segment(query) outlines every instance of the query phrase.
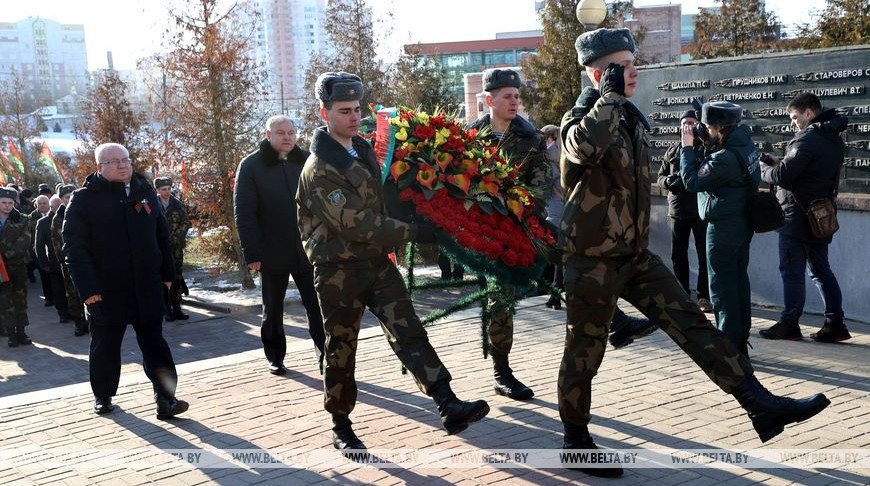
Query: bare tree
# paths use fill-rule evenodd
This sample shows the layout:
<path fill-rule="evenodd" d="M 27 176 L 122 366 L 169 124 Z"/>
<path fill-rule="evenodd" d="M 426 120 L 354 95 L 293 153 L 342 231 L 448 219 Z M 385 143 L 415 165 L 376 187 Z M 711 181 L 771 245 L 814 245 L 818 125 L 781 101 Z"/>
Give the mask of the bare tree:
<path fill-rule="evenodd" d="M 156 93 L 161 117 L 169 122 L 164 127 L 162 150 L 165 154 L 162 165 L 180 171 L 183 163 L 193 192 L 188 200 L 199 216 L 195 223 L 200 230 L 211 228 L 227 228 L 214 253 L 226 263 L 237 266 L 244 288 L 254 288 L 253 282 L 241 250 L 233 215 L 232 198 L 236 164 L 257 144 L 261 119 L 257 107 L 263 100 L 263 69 L 254 61 L 255 31 L 252 14 L 240 2 L 221 8 L 224 3 L 217 0 L 176 1 L 170 8 L 171 27 L 163 34 L 168 52 L 155 61 L 165 74 L 170 91 Z"/>
<path fill-rule="evenodd" d="M 36 168 L 38 160 L 38 147 L 35 152 L 30 145 L 32 139 L 40 136 L 40 127 L 43 123 L 40 117 L 35 111 L 36 105 L 20 75 L 13 71 L 11 78 L 0 85 L 0 142 L 0 146 L 5 149 L 9 140 L 12 140 L 20 154 L 22 166 L 20 179 L 26 187 L 30 187 L 44 181 L 44 175 Z"/>
<path fill-rule="evenodd" d="M 688 46 L 688 51 L 693 57 L 706 59 L 727 56 L 735 56 L 766 51 L 778 48 L 777 31 L 777 19 L 775 14 L 766 10 L 762 0 L 715 0 L 722 5 L 718 11 L 710 9 L 701 9 L 695 20 L 696 40 Z"/>

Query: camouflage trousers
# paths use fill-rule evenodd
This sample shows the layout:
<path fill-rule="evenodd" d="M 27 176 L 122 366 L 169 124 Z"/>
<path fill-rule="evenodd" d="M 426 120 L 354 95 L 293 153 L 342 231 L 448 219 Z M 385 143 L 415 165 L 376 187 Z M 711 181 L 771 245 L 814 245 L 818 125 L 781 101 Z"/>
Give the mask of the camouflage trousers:
<path fill-rule="evenodd" d="M 13 265 L 7 264 L 6 268 L 10 281 L 0 284 L 0 325 L 8 329 L 16 327 L 29 325 L 27 310 L 27 290 L 28 284 L 27 269 L 27 265 Z"/>
<path fill-rule="evenodd" d="M 512 347 L 513 341 L 513 314 L 509 309 L 505 309 L 504 303 L 494 299 L 490 299 L 488 303 L 489 308 L 493 311 L 492 317 L 487 325 L 487 333 L 490 354 L 495 361 L 506 361 Z M 497 283 L 494 285 L 499 285 L 502 294 L 509 298 L 513 298 L 515 291 L 514 285 L 502 285 Z"/>
<path fill-rule="evenodd" d="M 563 423 L 575 425 L 587 425 L 590 419 L 592 377 L 596 375 L 603 358 L 607 342 L 608 330 L 619 297 L 624 298 L 665 332 L 708 376 L 722 390 L 729 393 L 754 372 L 749 360 L 736 349 L 727 337 L 710 323 L 682 287 L 674 275 L 655 254 L 646 251 L 636 258 L 616 259 L 576 257 L 568 259 L 565 266 L 565 286 L 567 305 L 567 325 L 565 345 L 558 380 L 558 397 L 560 416 Z"/>
<path fill-rule="evenodd" d="M 325 409 L 332 414 L 347 415 L 353 410 L 357 396 L 357 386 L 355 380 L 355 360 L 362 315 L 367 308 L 377 317 L 393 351 L 411 374 L 420 390 L 430 396 L 436 382 L 452 379 L 429 342 L 427 334 L 415 312 L 403 280 L 396 266 L 385 257 L 381 260 L 338 264 L 318 265 L 314 267 L 314 285 L 318 295 L 323 318 L 325 334 L 324 369 Z"/>
<path fill-rule="evenodd" d="M 67 263 L 63 263 L 62 268 L 63 280 L 67 298 L 68 312 L 71 318 L 77 323 L 84 322 L 84 309 L 78 292 L 72 281 Z"/>

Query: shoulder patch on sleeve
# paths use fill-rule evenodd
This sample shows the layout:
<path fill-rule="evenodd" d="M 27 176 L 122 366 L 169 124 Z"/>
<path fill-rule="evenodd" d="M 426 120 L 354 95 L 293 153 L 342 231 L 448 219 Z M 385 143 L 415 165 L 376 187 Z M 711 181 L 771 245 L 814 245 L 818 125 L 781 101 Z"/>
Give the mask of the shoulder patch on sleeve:
<path fill-rule="evenodd" d="M 346 199 L 344 195 L 340 189 L 336 189 L 327 196 L 332 205 L 340 207 L 345 205 Z"/>
<path fill-rule="evenodd" d="M 710 165 L 706 163 L 702 165 L 698 171 L 698 177 L 704 177 L 709 175 L 711 171 Z"/>

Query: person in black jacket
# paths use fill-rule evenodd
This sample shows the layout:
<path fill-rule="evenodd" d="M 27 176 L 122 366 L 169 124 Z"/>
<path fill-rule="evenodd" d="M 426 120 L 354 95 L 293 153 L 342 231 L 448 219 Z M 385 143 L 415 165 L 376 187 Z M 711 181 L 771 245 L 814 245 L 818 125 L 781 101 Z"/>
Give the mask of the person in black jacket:
<path fill-rule="evenodd" d="M 831 109 L 823 111 L 818 97 L 811 93 L 801 93 L 786 106 L 793 124 L 799 131 L 787 145 L 785 157 L 780 161 L 769 155 L 763 158 L 762 178 L 765 182 L 778 186 L 777 197 L 785 212 L 785 224 L 779 231 L 780 272 L 783 280 L 784 308 L 779 322 L 770 328 L 760 331 L 761 336 L 770 339 L 802 340 L 799 322 L 805 302 L 805 274 L 808 266 L 811 277 L 819 289 L 825 308 L 825 319 L 822 329 L 811 335 L 812 339 L 822 342 L 839 342 L 852 338 L 843 322 L 842 295 L 838 282 L 829 265 L 828 248 L 833 238 L 816 239 L 809 229 L 808 218 L 804 210 L 813 201 L 826 198 L 836 199 L 840 170 L 844 160 L 844 143 L 839 134 L 847 128 L 847 119 Z"/>
<path fill-rule="evenodd" d="M 162 334 L 162 319 L 165 312 L 163 293 L 173 280 L 174 270 L 167 223 L 155 192 L 145 177 L 133 172 L 128 150 L 122 144 L 108 143 L 96 147 L 97 171 L 87 177 L 84 187 L 75 191 L 66 211 L 62 231 L 64 256 L 68 264 L 72 279 L 84 303 L 91 334 L 89 361 L 91 386 L 95 397 L 94 411 L 101 415 L 113 411 L 111 397 L 116 394 L 120 376 L 121 361 L 120 348 L 127 324 L 132 324 L 143 356 L 144 371 L 153 384 L 158 419 L 164 420 L 188 410 L 188 403 L 175 398 L 177 375 L 171 351 Z"/>
<path fill-rule="evenodd" d="M 706 236 L 707 224 L 698 215 L 697 193 L 687 191 L 680 176 L 680 145 L 673 145 L 665 154 L 658 175 L 657 181 L 660 188 L 668 192 L 667 198 L 672 240 L 671 257 L 674 273 L 685 291 L 691 295 L 689 280 L 689 264 L 688 255 L 690 235 L 693 235 L 698 262 L 698 278 L 696 284 L 699 308 L 706 313 L 712 312 L 713 308 L 710 302 L 706 254 Z M 699 116 L 695 110 L 688 110 L 681 116 L 680 127 L 687 126 L 694 128 L 699 125 Z M 696 158 L 704 158 L 704 141 L 696 134 L 694 147 Z"/>
<path fill-rule="evenodd" d="M 283 305 L 290 275 L 299 291 L 307 315 L 309 334 L 314 342 L 318 360 L 322 369 L 324 342 L 323 322 L 313 281 L 313 269 L 304 251 L 297 224 L 297 206 L 295 201 L 300 173 L 310 153 L 296 144 L 296 130 L 291 118 L 277 114 L 267 119 L 265 137 L 258 149 L 243 159 L 238 166 L 234 195 L 235 219 L 244 256 L 250 269 L 260 271 L 263 306 L 261 338 L 271 374 L 282 375 L 287 372 L 283 362 L 286 352 L 286 340 L 283 325 Z"/>
<path fill-rule="evenodd" d="M 51 299 L 54 304 L 61 323 L 68 323 L 72 318 L 68 310 L 68 303 L 65 290 L 62 271 L 51 237 L 51 226 L 52 220 L 61 204 L 61 199 L 54 194 L 49 201 L 49 212 L 37 221 L 35 235 L 34 249 L 40 270 L 46 274 L 49 282 L 49 289 L 51 293 Z"/>

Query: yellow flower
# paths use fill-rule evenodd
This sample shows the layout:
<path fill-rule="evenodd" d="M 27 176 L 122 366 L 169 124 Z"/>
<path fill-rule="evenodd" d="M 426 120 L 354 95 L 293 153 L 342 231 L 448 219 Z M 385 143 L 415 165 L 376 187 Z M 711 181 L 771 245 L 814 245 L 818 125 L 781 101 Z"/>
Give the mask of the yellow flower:
<path fill-rule="evenodd" d="M 408 136 L 407 131 L 404 129 L 406 128 L 402 128 L 396 133 L 395 138 L 400 141 L 404 141 L 407 140 Z"/>
<path fill-rule="evenodd" d="M 419 122 L 425 125 L 428 125 L 429 121 L 429 115 L 426 113 L 421 112 L 417 114 L 417 118 Z"/>

